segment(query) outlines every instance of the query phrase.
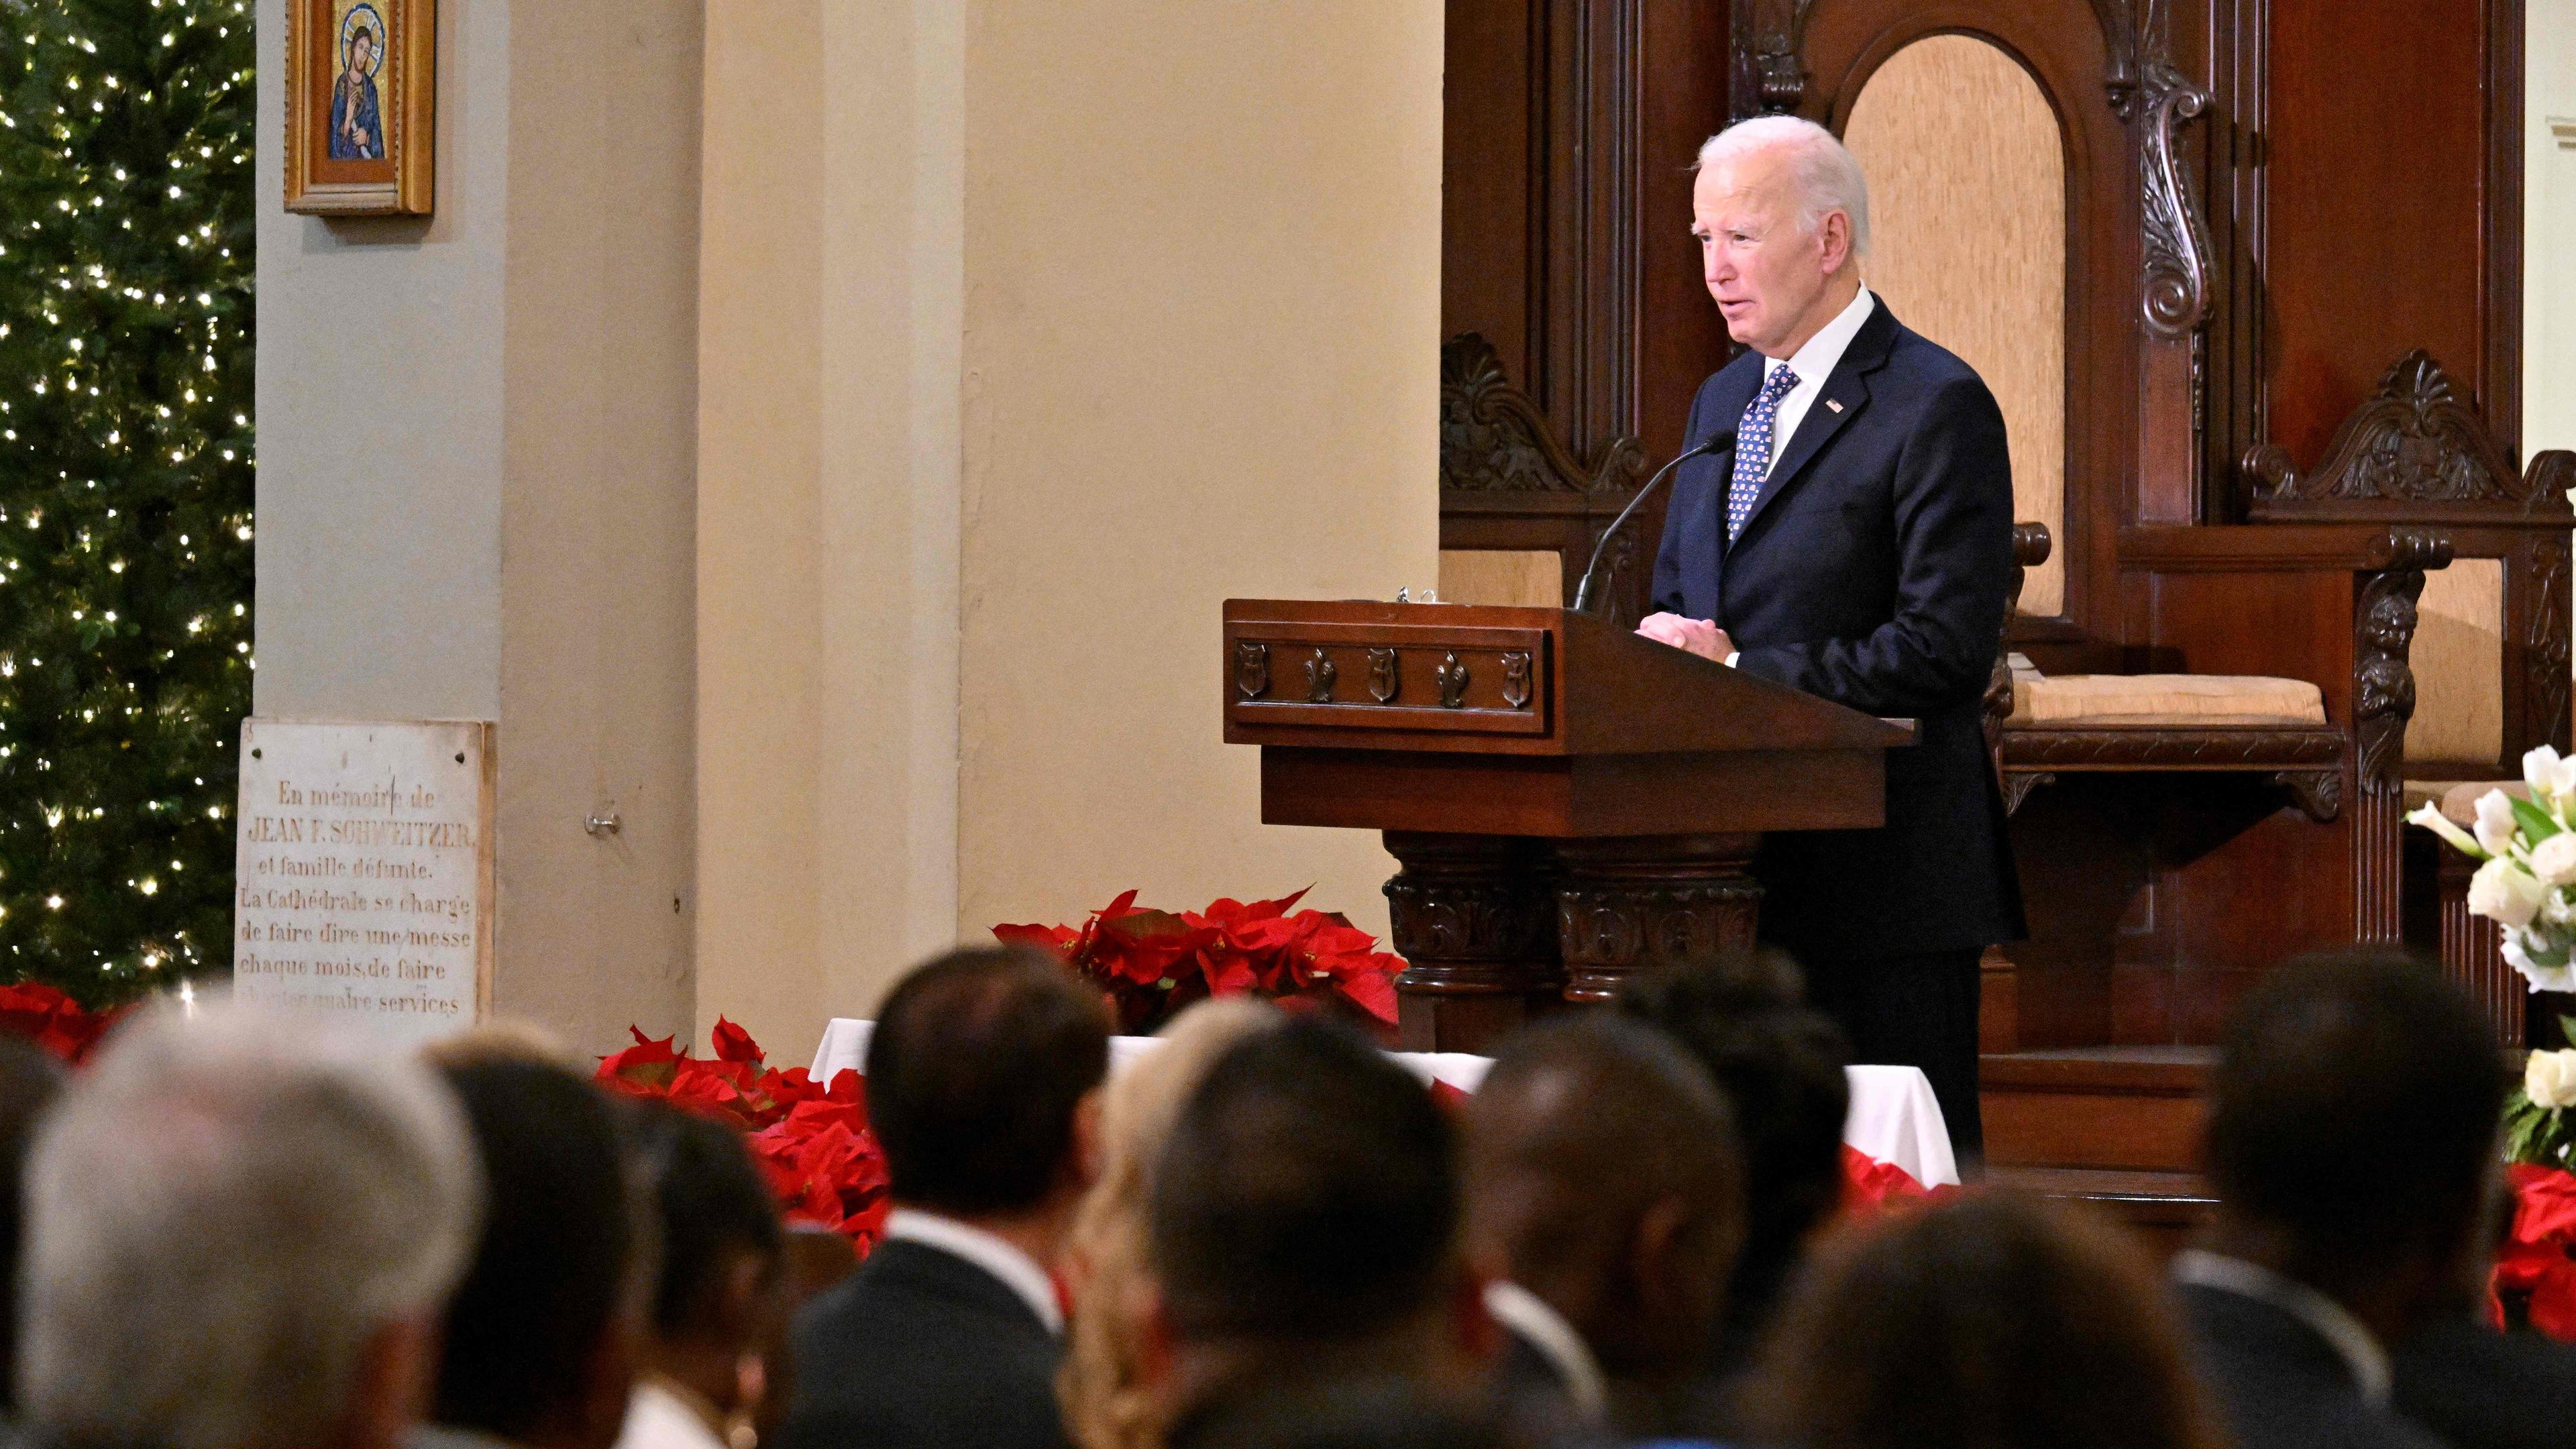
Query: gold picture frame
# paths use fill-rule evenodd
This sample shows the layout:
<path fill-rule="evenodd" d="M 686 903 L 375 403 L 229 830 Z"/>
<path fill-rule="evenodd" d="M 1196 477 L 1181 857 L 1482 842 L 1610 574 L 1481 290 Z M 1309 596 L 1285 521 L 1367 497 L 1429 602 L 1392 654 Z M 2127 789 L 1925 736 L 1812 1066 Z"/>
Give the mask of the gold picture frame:
<path fill-rule="evenodd" d="M 286 34 L 285 210 L 324 215 L 428 215 L 434 203 L 436 0 L 288 0 Z"/>

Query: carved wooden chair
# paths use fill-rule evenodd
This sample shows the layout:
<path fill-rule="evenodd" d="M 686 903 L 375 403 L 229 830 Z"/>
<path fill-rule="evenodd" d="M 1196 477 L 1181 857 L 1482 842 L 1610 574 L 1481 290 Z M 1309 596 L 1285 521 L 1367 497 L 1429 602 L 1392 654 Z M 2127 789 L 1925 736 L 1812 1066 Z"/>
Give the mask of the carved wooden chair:
<path fill-rule="evenodd" d="M 2252 485 L 2251 517 L 2297 523 L 2365 521 L 2438 530 L 2451 541 L 2454 564 L 2433 579 L 2460 620 L 2432 649 L 2420 647 L 2407 680 L 2416 727 L 2406 741 L 2399 783 L 2400 809 L 2430 802 L 2464 815 L 2487 788 L 2519 781 L 2521 755 L 2544 743 L 2566 751 L 2570 736 L 2570 531 L 2576 521 L 2567 493 L 2576 485 L 2576 454 L 2549 450 L 2518 471 L 2438 363 L 2419 349 L 2393 363 L 2374 396 L 2345 420 L 2316 469 L 2302 474 L 2278 447 L 2256 448 L 2243 463 Z M 2523 1046 L 2536 1025 L 2555 1038 L 2554 1011 L 2531 1015 L 2522 981 L 2503 964 L 2493 924 L 2468 916 L 2464 893 L 2473 864 L 2416 831 L 2404 840 L 2406 940 L 2439 952 L 2446 971 L 2483 1006 L 2505 1044 Z"/>

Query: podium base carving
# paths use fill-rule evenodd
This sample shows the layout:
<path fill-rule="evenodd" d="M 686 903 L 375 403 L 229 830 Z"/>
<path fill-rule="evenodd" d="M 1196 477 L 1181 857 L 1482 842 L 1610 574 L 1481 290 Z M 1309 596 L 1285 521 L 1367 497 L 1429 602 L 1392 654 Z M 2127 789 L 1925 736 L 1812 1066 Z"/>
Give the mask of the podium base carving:
<path fill-rule="evenodd" d="M 1404 868 L 1387 885 L 1395 948 L 1410 964 L 1397 978 L 1400 1044 L 1413 1051 L 1483 1051 L 1533 1017 L 1564 1004 L 1607 1002 L 1632 974 L 1753 947 L 1761 889 L 1745 872 L 1759 835 L 1663 836 L 1547 841 L 1516 837 L 1388 832 L 1383 839 Z"/>
<path fill-rule="evenodd" d="M 1513 837 L 1386 832 L 1383 841 L 1403 868 L 1384 888 L 1389 901 L 1394 949 L 1410 964 L 1397 978 L 1400 1044 L 1408 1051 L 1470 1051 L 1499 1038 L 1562 999 L 1564 976 L 1557 957 L 1553 863 L 1543 842 Z"/>
<path fill-rule="evenodd" d="M 1626 978 L 1641 972 L 1753 949 L 1762 888 L 1745 872 L 1760 836 L 1747 835 L 1616 838 L 1559 842 L 1555 848 L 1563 874 L 1558 892 L 1560 953 L 1569 975 L 1564 997 L 1575 1002 L 1608 1002 Z"/>

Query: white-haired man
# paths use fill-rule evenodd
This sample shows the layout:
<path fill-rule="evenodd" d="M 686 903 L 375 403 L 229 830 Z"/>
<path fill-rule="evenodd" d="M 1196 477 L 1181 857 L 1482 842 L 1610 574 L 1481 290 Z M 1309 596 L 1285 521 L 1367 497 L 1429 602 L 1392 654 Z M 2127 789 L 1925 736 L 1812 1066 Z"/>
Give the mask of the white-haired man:
<path fill-rule="evenodd" d="M 1992 395 L 1966 363 L 1900 324 L 1860 279 L 1870 226 L 1861 168 L 1829 131 L 1801 118 L 1761 117 L 1732 127 L 1704 145 L 1692 203 L 1707 285 L 1743 354 L 1703 384 L 1687 424 L 1690 443 L 1732 431 L 1735 447 L 1685 465 L 1677 477 L 1655 569 L 1646 636 L 1875 715 L 1915 719 L 1917 744 L 1888 754 L 1884 829 L 1774 834 L 1754 868 L 1765 889 L 1762 935 L 1801 959 L 1813 1002 L 1844 1025 L 1859 1061 L 1919 1065 L 1930 1079 L 1963 1158 L 1982 1151 L 1976 1092 L 1978 961 L 1984 946 L 2020 938 L 2024 926 L 1999 793 L 1982 742 L 1981 697 L 2000 639 L 2010 567 L 2012 497 L 2004 422 Z"/>
<path fill-rule="evenodd" d="M 481 1175 L 460 1109 L 432 1072 L 400 1050 L 328 1023 L 223 1006 L 187 1018 L 159 1009 L 128 1023 L 67 1093 L 42 1131 L 28 1173 L 20 1374 L 22 1408 L 34 1428 L 76 1449 L 399 1449 L 419 1415 L 436 1364 L 438 1314 L 470 1255 L 481 1197 Z"/>

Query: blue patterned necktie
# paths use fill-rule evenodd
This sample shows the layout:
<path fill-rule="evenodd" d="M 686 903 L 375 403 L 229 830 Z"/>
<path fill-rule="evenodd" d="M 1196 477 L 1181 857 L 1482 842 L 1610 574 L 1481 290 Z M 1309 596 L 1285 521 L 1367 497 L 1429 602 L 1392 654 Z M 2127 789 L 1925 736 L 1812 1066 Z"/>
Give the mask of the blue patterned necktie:
<path fill-rule="evenodd" d="M 1727 508 L 1727 539 L 1732 544 L 1747 523 L 1766 477 L 1772 453 L 1775 420 L 1781 400 L 1801 381 L 1791 368 L 1785 365 L 1772 370 L 1743 416 L 1739 427 Z"/>

